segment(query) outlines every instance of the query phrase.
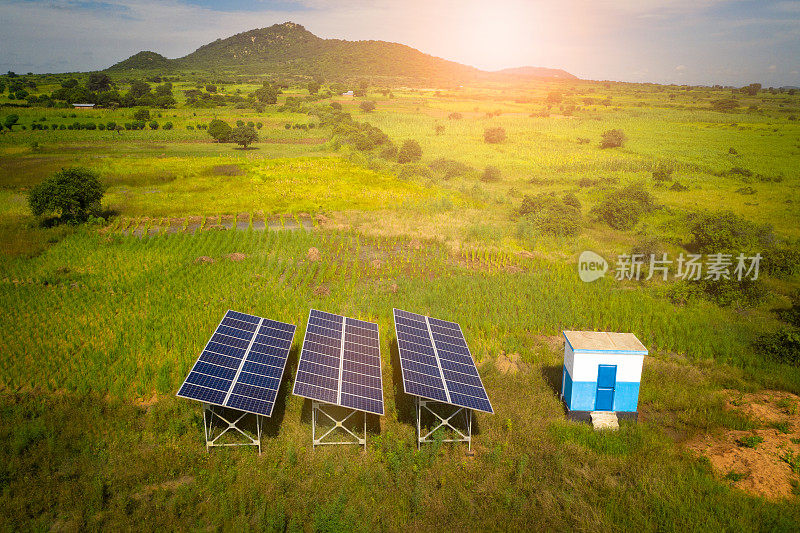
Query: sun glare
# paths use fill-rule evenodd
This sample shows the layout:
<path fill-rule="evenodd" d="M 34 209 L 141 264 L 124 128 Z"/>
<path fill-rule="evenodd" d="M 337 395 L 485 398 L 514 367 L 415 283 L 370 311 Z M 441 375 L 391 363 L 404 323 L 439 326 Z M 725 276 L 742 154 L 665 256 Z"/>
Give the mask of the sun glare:
<path fill-rule="evenodd" d="M 461 61 L 483 69 L 496 70 L 511 66 L 518 66 L 530 64 L 530 53 L 535 47 L 540 22 L 537 18 L 533 6 L 520 2 L 506 2 L 490 3 L 482 2 L 468 4 L 462 11 L 463 18 L 458 37 L 458 55 Z"/>

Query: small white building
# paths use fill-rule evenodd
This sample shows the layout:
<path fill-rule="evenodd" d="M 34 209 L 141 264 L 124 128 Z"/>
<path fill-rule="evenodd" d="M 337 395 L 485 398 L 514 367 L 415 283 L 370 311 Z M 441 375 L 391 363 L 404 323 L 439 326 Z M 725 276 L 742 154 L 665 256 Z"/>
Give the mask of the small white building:
<path fill-rule="evenodd" d="M 615 412 L 619 418 L 638 418 L 638 398 L 644 357 L 649 352 L 634 334 L 628 333 L 594 332 L 590 331 L 564 331 L 565 343 L 563 374 L 561 396 L 568 410 L 568 418 L 578 420 L 590 420 L 590 412 L 597 411 Z"/>
<path fill-rule="evenodd" d="M 78 109 L 93 109 L 96 105 L 92 103 L 73 103 L 73 108 Z"/>

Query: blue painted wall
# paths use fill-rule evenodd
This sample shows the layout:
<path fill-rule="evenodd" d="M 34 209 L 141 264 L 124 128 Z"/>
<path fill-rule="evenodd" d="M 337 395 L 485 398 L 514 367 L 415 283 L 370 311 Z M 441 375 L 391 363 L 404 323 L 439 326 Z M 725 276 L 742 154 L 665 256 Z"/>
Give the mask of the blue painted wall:
<path fill-rule="evenodd" d="M 574 411 L 594 411 L 595 403 L 597 388 L 597 382 L 573 382 L 569 372 L 563 366 L 564 384 L 564 400 L 569 410 Z M 639 382 L 617 382 L 615 388 L 613 410 L 623 412 L 636 412 L 638 408 Z"/>

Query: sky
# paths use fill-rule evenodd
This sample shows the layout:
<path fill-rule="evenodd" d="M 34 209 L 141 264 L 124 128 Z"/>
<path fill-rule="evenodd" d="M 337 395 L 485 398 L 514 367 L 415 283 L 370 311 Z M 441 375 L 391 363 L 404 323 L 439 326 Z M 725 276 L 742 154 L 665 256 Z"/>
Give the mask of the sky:
<path fill-rule="evenodd" d="M 582 78 L 654 83 L 743 85 L 755 82 L 768 86 L 800 85 L 800 1 L 774 0 L 411 0 L 399 1 L 379 0 L 0 0 L 0 72 L 65 72 L 103 69 L 142 50 L 154 51 L 171 58 L 180 57 L 213 40 L 260 27 L 292 20 L 320 37 L 359 40 L 375 39 L 406 44 L 429 54 L 488 70 L 522 66 L 561 68 Z"/>

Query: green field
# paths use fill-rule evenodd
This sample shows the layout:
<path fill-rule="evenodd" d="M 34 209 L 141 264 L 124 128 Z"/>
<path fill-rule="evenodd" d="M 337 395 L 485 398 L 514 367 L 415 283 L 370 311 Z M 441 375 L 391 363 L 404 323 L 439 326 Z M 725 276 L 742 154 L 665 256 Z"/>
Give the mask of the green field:
<path fill-rule="evenodd" d="M 781 461 L 792 489 L 781 497 L 763 498 L 686 446 L 699 436 L 761 430 L 768 424 L 727 406 L 731 395 L 775 390 L 800 396 L 800 366 L 765 354 L 763 336 L 793 327 L 788 310 L 797 307 L 800 272 L 794 264 L 800 235 L 800 95 L 763 91 L 754 96 L 738 95 L 736 111 L 713 111 L 711 101 L 730 97 L 730 89 L 583 82 L 537 82 L 442 89 L 369 88 L 375 111 L 361 111 L 362 98 L 320 97 L 286 109 L 286 98 L 308 96 L 306 89 L 291 86 L 262 113 L 229 105 L 206 109 L 189 106 L 180 91 L 195 83 L 175 82 L 176 108 L 150 110 L 154 120 L 175 127 L 132 131 L 33 129 L 31 124 L 130 123 L 134 109 L 0 108 L 0 117 L 16 112 L 20 124 L 0 136 L 0 329 L 0 505 L 1 529 L 246 529 L 278 531 L 471 530 L 795 530 L 800 520 L 800 473 Z M 204 450 L 201 405 L 174 396 L 224 311 L 228 308 L 294 323 L 299 327 L 273 417 L 266 424 L 262 455 L 245 448 Z M 290 393 L 310 307 L 379 323 L 386 416 L 370 420 L 367 451 L 351 447 L 311 448 L 310 403 Z M 402 391 L 392 317 L 393 307 L 460 322 L 496 413 L 476 415 L 475 456 L 465 456 L 465 446 L 440 443 L 416 449 L 413 403 Z M 690 250 L 697 217 L 729 210 L 746 222 L 771 225 L 770 239 L 788 263 L 761 276 L 758 302 L 728 304 L 675 281 L 616 281 L 612 274 L 591 284 L 579 281 L 576 264 L 580 252 L 592 249 L 608 259 L 640 249 L 676 256 Z M 617 433 L 594 433 L 589 425 L 567 421 L 559 399 L 564 329 L 633 332 L 647 347 L 637 423 L 624 423 Z M 106 187 L 102 218 L 80 226 L 46 223 L 29 213 L 29 189 L 54 172 L 70 165 L 96 169 Z M 411 138 L 423 149 L 421 161 L 403 164 L 374 150 L 362 150 L 319 117 L 335 100 L 357 121 L 379 127 L 397 147 Z M 581 204 L 578 235 L 551 235 L 517 214 L 527 194 L 574 194 Z M 614 229 L 596 213 L 609 194 L 639 183 L 656 204 L 627 229 Z M 263 124 L 252 150 L 214 142 L 202 127 L 215 118 Z M 628 138 L 620 148 L 600 148 L 601 133 L 617 128 Z M 800 453 L 800 425 L 795 410 L 787 431 L 796 439 L 786 450 Z M 207 229 L 236 215 L 250 227 L 240 230 Z M 508 138 L 497 145 L 484 142 L 484 131 L 502 126 Z M 502 372 L 498 359 L 516 353 L 518 372 Z M 258 83 L 230 83 L 224 92 L 253 92 Z M 552 91 L 563 99 L 543 113 Z M 499 178 L 483 178 L 489 165 L 499 169 Z M 44 94 L 58 86 L 39 83 Z M 666 169 L 669 181 L 653 179 Z M 182 229 L 167 233 L 171 220 Z"/>

